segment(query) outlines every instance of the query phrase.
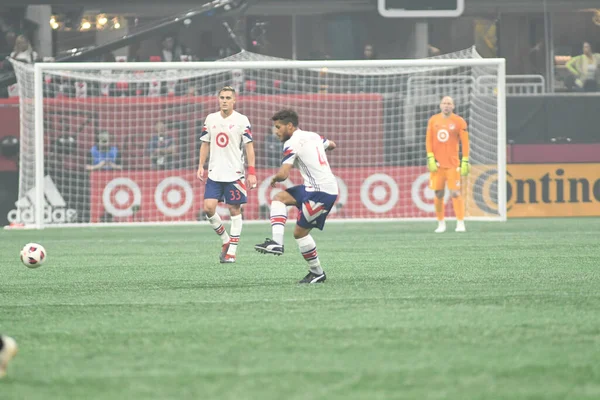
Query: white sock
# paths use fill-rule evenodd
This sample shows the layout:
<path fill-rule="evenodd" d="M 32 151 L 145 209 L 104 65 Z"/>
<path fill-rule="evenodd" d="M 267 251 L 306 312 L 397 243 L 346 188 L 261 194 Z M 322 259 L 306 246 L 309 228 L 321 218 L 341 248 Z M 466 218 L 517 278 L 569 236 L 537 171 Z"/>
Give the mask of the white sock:
<path fill-rule="evenodd" d="M 208 218 L 208 220 L 211 225 L 216 233 L 221 237 L 223 245 L 230 241 L 230 238 L 226 230 L 218 213 L 215 213 L 213 216 Z"/>
<path fill-rule="evenodd" d="M 282 202 L 278 201 L 274 201 L 271 203 L 270 216 L 270 220 L 272 228 L 272 239 L 279 244 L 283 245 L 284 239 L 284 233 L 285 225 L 287 218 L 287 209 L 286 205 Z"/>
<path fill-rule="evenodd" d="M 228 255 L 235 255 L 239 241 L 240 235 L 242 230 L 243 222 L 242 215 L 231 216 L 230 235 L 230 245 L 227 252 Z"/>
<path fill-rule="evenodd" d="M 310 271 L 314 273 L 319 275 L 323 273 L 318 256 L 315 241 L 310 234 L 300 239 L 296 239 L 299 249 L 302 254 L 304 258 L 308 263 Z"/>

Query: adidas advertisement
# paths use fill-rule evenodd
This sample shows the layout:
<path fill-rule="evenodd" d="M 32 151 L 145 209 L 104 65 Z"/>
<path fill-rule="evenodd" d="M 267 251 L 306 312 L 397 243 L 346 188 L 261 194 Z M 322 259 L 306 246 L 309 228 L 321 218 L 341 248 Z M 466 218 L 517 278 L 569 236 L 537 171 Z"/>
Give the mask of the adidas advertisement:
<path fill-rule="evenodd" d="M 44 211 L 43 216 L 45 224 L 58 224 L 62 223 L 75 222 L 76 216 L 76 210 L 67 207 L 67 204 L 50 176 L 45 176 L 43 185 L 44 189 Z M 18 199 L 13 210 L 9 211 L 7 218 L 9 223 L 22 223 L 26 224 L 35 222 L 36 193 L 36 188 L 32 187 L 25 195 Z"/>

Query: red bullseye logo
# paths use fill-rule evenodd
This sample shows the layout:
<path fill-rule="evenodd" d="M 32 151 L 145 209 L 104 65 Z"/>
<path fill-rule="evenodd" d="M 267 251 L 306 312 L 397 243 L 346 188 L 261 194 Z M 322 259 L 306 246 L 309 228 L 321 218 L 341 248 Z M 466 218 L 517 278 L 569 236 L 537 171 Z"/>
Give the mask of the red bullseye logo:
<path fill-rule="evenodd" d="M 103 204 L 106 211 L 116 217 L 127 217 L 133 215 L 134 211 L 134 206 L 141 206 L 141 191 L 137 183 L 128 178 L 115 178 L 105 186 L 102 196 Z"/>
<path fill-rule="evenodd" d="M 440 129 L 437 133 L 437 137 L 438 141 L 443 143 L 444 142 L 448 141 L 449 137 L 449 133 L 448 131 L 444 129 Z"/>
<path fill-rule="evenodd" d="M 168 204 L 170 208 L 177 208 L 181 207 L 184 203 L 186 198 L 185 193 L 182 187 L 175 185 L 171 184 L 164 188 L 162 192 L 162 199 L 163 203 Z"/>
<path fill-rule="evenodd" d="M 395 206 L 399 199 L 399 190 L 397 185 L 393 178 L 386 174 L 380 173 L 371 175 L 365 180 L 361 186 L 361 190 L 360 195 L 362 203 L 371 211 L 377 213 L 384 213 L 389 211 Z"/>
<path fill-rule="evenodd" d="M 126 186 L 118 186 L 113 188 L 110 194 L 110 199 L 115 208 L 122 210 L 128 209 L 130 207 L 134 197 L 133 191 L 130 187 Z"/>
<path fill-rule="evenodd" d="M 191 185 L 184 179 L 180 177 L 167 177 L 157 185 L 154 196 L 156 206 L 165 216 L 174 217 L 180 217 L 189 211 L 193 203 L 193 191 Z"/>
<path fill-rule="evenodd" d="M 220 147 L 222 148 L 226 147 L 229 143 L 229 138 L 227 134 L 223 132 L 220 133 L 216 135 L 216 144 Z"/>

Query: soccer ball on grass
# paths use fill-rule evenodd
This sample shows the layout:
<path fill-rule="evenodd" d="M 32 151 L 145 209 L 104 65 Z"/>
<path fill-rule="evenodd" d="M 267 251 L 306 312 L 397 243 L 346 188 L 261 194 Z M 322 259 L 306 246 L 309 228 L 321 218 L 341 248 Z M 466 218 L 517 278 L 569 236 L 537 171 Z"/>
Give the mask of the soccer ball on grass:
<path fill-rule="evenodd" d="M 35 243 L 28 243 L 22 248 L 20 256 L 21 260 L 26 267 L 31 268 L 37 268 L 41 266 L 45 261 L 47 257 L 46 251 L 42 245 Z"/>

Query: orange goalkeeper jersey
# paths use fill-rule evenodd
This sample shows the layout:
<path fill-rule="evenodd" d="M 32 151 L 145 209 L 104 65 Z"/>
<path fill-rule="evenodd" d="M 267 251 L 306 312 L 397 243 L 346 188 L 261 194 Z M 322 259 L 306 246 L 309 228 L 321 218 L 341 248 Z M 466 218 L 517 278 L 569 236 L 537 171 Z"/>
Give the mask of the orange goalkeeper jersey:
<path fill-rule="evenodd" d="M 432 152 L 440 167 L 445 168 L 456 168 L 460 166 L 459 153 L 459 140 L 462 144 L 462 150 L 464 158 L 469 156 L 469 142 L 466 121 L 461 117 L 453 113 L 449 117 L 445 117 L 440 113 L 433 116 L 429 119 L 426 137 L 426 148 L 428 153 Z"/>

